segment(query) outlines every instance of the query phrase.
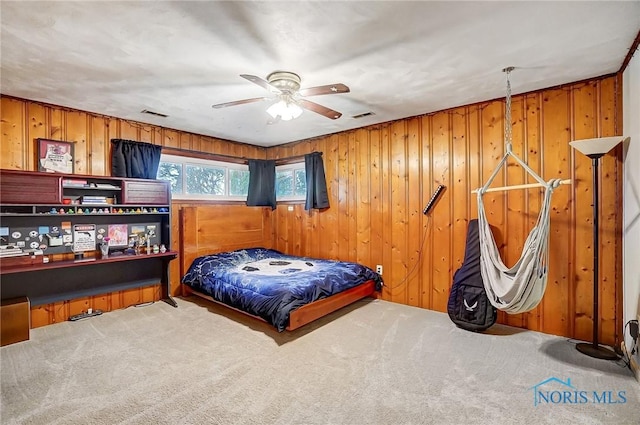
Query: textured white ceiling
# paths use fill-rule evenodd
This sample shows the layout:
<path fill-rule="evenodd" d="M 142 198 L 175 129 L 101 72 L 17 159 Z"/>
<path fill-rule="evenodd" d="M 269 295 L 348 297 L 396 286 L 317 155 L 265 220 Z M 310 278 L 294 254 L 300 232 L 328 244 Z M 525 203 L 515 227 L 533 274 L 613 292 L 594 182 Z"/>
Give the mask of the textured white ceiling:
<path fill-rule="evenodd" d="M 640 1 L 493 2 L 205 2 L 201 1 L 157 2 L 82 1 L 78 2 L 1 2 L 1 93 L 256 145 L 271 146 L 505 96 L 505 66 L 516 66 L 510 78 L 514 94 L 617 72 L 640 29 Z M 264 89 L 238 76 L 247 73 L 264 78 L 275 69 L 299 73 L 303 88 L 341 82 L 350 87 L 351 93 L 308 98 L 344 114 L 335 121 L 306 110 L 297 120 L 268 124 L 267 101 L 219 109 L 210 108 L 213 104 L 269 95 Z M 144 108 L 168 115 L 166 119 L 140 113 Z M 367 111 L 376 114 L 359 120 L 352 117 Z"/>

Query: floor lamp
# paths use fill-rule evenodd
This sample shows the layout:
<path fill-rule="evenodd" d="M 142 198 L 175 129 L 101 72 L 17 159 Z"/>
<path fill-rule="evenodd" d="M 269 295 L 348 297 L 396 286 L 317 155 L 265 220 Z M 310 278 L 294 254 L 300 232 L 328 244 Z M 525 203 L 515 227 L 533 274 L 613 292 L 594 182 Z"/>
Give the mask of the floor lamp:
<path fill-rule="evenodd" d="M 578 351 L 591 357 L 608 360 L 615 360 L 619 358 L 616 353 L 609 349 L 599 345 L 598 340 L 599 312 L 599 261 L 598 257 L 599 251 L 599 168 L 600 158 L 623 140 L 623 136 L 616 136 L 612 137 L 608 137 L 578 140 L 569 142 L 572 147 L 588 157 L 592 159 L 593 191 L 593 242 L 594 246 L 593 250 L 594 254 L 593 265 L 593 334 L 592 343 L 580 343 L 576 345 Z"/>

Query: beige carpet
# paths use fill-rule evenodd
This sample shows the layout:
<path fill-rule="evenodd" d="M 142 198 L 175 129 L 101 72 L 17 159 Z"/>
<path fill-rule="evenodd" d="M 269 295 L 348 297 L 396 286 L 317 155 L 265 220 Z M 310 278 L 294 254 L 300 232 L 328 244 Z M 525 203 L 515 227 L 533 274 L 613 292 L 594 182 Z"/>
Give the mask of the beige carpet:
<path fill-rule="evenodd" d="M 455 327 L 444 314 L 382 301 L 365 300 L 295 332 L 279 334 L 265 325 L 200 300 L 178 299 L 179 309 L 160 303 L 113 312 L 82 321 L 62 323 L 32 330 L 31 340 L 1 348 L 1 424 L 471 424 L 640 424 L 640 386 L 622 364 L 589 358 L 576 351 L 571 340 L 495 325 L 489 334 L 470 333 Z M 557 378 L 537 388 L 553 398 L 534 406 L 534 386 L 550 378 Z M 564 403 L 554 399 L 566 392 Z"/>

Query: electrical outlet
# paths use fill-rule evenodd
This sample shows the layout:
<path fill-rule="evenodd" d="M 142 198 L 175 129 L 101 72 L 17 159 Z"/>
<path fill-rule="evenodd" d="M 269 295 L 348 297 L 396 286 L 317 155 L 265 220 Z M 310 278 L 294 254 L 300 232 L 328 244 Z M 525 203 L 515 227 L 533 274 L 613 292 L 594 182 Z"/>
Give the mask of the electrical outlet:
<path fill-rule="evenodd" d="M 376 272 L 380 275 L 384 274 L 383 273 L 383 266 L 381 265 L 376 265 Z"/>

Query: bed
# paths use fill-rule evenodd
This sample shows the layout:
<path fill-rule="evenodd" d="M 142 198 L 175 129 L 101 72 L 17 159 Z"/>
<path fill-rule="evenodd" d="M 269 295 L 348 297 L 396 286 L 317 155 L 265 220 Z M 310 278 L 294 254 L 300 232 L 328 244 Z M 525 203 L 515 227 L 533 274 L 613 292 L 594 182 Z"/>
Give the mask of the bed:
<path fill-rule="evenodd" d="M 267 321 L 280 332 L 291 326 L 289 322 L 290 315 L 299 308 L 355 288 L 365 284 L 368 292 L 372 282 L 374 288 L 380 290 L 382 281 L 374 271 L 360 264 L 286 255 L 276 250 L 261 248 L 249 248 L 198 257 L 191 265 L 181 281 L 193 291 L 206 295 L 217 301 Z"/>
<path fill-rule="evenodd" d="M 264 243 L 271 243 L 271 210 L 232 205 L 228 208 L 202 207 L 184 207 L 180 214 L 180 233 L 182 253 L 182 284 L 186 294 L 192 294 L 223 305 L 267 322 L 281 332 L 286 329 L 291 331 L 365 297 L 373 295 L 382 288 L 382 278 L 368 267 L 355 263 L 286 255 L 276 250 L 259 247 Z"/>

